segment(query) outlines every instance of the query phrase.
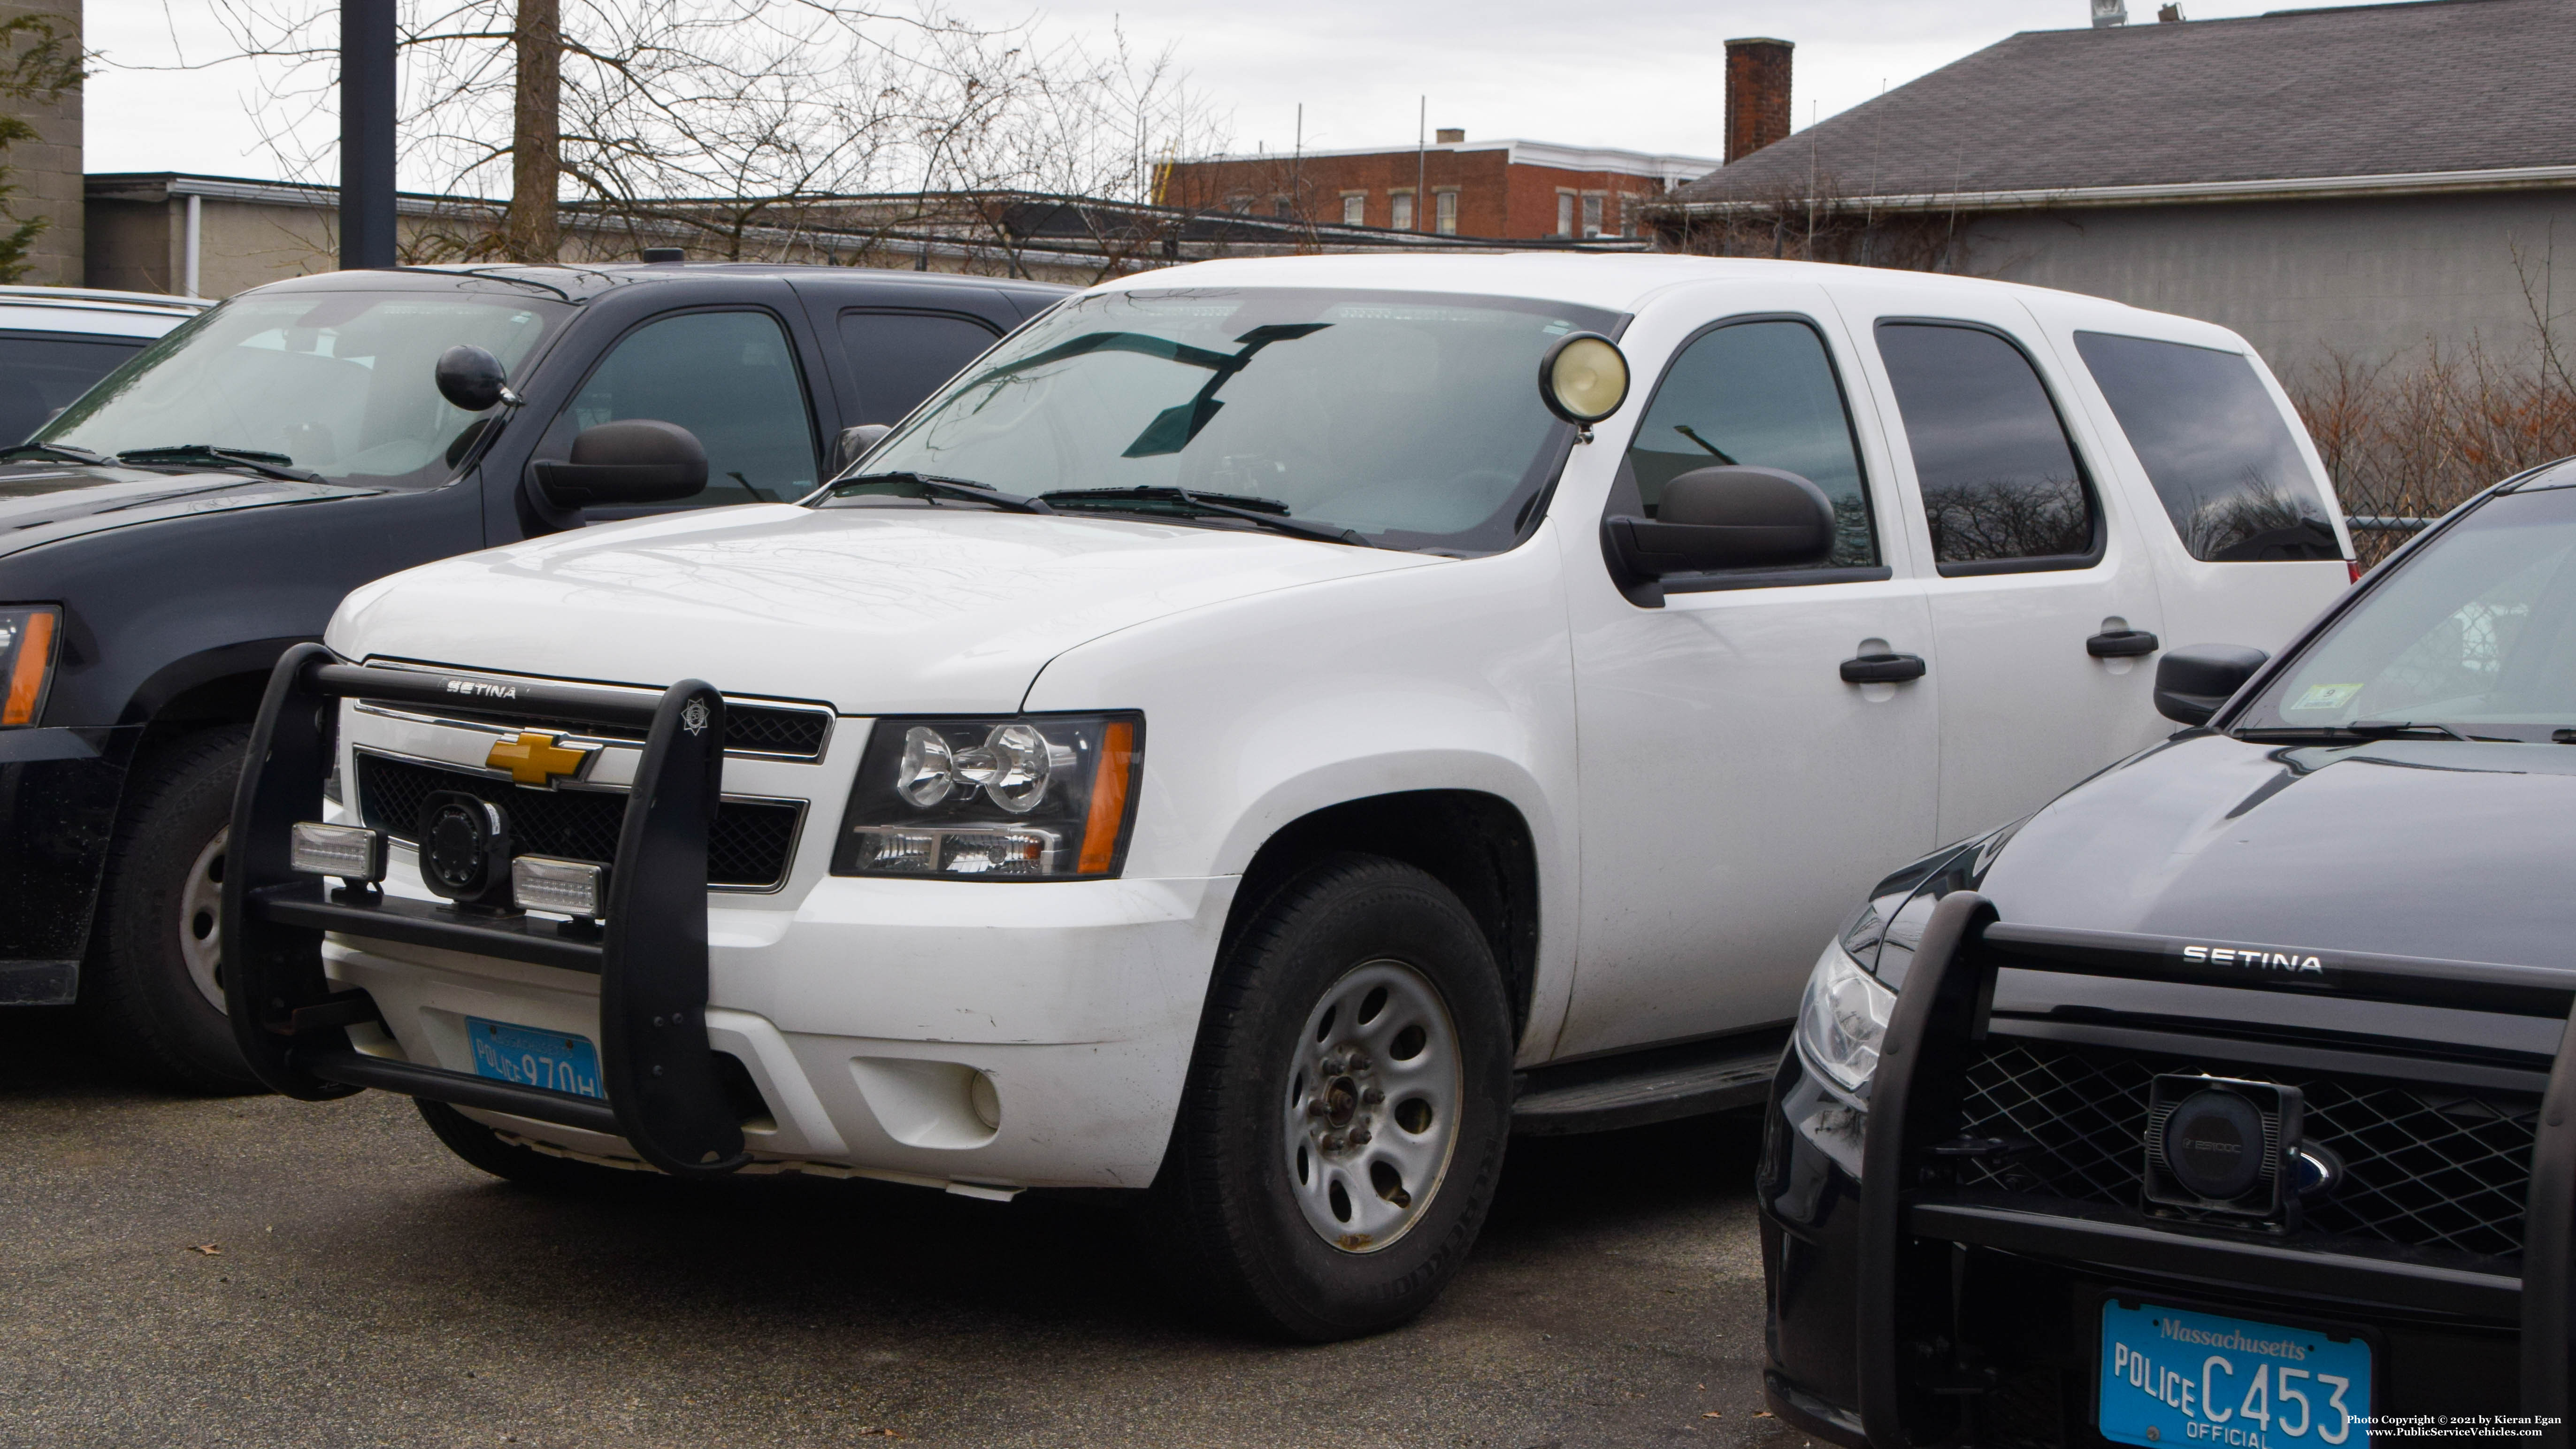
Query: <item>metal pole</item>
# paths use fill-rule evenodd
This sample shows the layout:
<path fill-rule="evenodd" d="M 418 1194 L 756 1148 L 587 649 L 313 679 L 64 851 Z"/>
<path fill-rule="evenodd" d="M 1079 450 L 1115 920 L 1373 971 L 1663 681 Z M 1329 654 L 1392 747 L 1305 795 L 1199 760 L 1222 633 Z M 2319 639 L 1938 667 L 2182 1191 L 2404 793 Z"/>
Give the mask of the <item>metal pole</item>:
<path fill-rule="evenodd" d="M 191 193 L 186 199 L 184 239 L 184 295 L 190 298 L 200 298 L 201 220 L 201 196 Z"/>
<path fill-rule="evenodd" d="M 345 269 L 392 267 L 396 264 L 395 205 L 396 0 L 341 0 L 341 128 L 340 265 Z"/>
<path fill-rule="evenodd" d="M 1418 120 L 1417 159 L 1417 184 L 1413 199 L 1412 230 L 1419 232 L 1422 228 L 1423 213 L 1426 200 L 1427 172 L 1427 95 L 1420 97 L 1420 108 Z"/>

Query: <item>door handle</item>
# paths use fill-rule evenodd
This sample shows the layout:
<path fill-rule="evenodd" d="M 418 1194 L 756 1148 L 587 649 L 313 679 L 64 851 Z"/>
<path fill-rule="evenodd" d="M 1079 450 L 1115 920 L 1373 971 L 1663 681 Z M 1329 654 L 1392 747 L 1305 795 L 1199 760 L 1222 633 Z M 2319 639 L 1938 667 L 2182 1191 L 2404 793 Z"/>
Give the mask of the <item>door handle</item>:
<path fill-rule="evenodd" d="M 2094 658 L 2114 658 L 2139 657 L 2156 652 L 2161 646 L 2155 633 L 2143 630 L 2128 629 L 2098 633 L 2086 639 L 2086 651 Z"/>
<path fill-rule="evenodd" d="M 1840 677 L 1845 682 L 1854 684 L 1907 682 L 1923 677 L 1927 671 L 1926 662 L 1918 655 L 1906 653 L 1875 653 L 1862 655 L 1842 661 L 1839 667 Z"/>

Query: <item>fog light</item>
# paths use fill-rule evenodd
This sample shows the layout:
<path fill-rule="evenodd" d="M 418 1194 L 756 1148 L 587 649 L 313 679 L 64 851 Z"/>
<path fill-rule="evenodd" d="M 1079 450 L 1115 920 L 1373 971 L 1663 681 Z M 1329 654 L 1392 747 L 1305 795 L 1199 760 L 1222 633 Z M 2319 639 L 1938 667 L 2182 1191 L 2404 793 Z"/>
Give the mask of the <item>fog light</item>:
<path fill-rule="evenodd" d="M 511 861 L 511 880 L 514 903 L 523 910 L 536 910 L 587 918 L 603 916 L 608 869 L 595 863 L 539 856 L 518 856 Z"/>
<path fill-rule="evenodd" d="M 1057 838 L 1051 832 L 1029 829 L 959 829 L 942 832 L 941 873 L 983 875 L 1045 875 L 1052 871 Z"/>
<path fill-rule="evenodd" d="M 384 878 L 387 858 L 386 837 L 379 831 L 361 827 L 311 822 L 294 824 L 290 839 L 290 868 L 300 873 L 341 878 L 347 881 L 377 882 Z"/>

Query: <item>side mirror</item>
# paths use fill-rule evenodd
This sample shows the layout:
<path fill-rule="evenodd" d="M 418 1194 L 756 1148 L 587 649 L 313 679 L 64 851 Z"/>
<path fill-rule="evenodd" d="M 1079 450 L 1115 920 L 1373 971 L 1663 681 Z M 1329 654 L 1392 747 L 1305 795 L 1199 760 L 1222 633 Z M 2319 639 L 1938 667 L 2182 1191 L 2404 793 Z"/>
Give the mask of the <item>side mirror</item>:
<path fill-rule="evenodd" d="M 481 413 L 506 401 L 517 401 L 506 385 L 506 372 L 499 360 L 487 350 L 474 345 L 457 345 L 442 352 L 435 365 L 435 379 L 439 392 L 451 405 L 470 413 Z"/>
<path fill-rule="evenodd" d="M 546 503 L 560 510 L 673 501 L 702 492 L 710 473 L 704 446 L 686 429 L 667 422 L 637 419 L 604 423 L 582 430 L 573 441 L 569 462 L 539 461 L 531 466 Z"/>
<path fill-rule="evenodd" d="M 1651 593 L 1654 606 L 1661 603 L 1660 580 L 1668 575 L 1747 567 L 1794 567 L 1820 563 L 1830 555 L 1836 536 L 1832 504 L 1820 488 L 1800 475 L 1772 468 L 1730 465 L 1694 469 L 1666 483 L 1655 519 L 1614 516 L 1604 520 L 1604 544 L 1614 571 L 1637 602 L 1648 603 L 1638 592 Z"/>
<path fill-rule="evenodd" d="M 2190 726 L 2204 725 L 2269 659 L 2264 651 L 2233 645 L 2203 644 L 2168 651 L 2159 662 L 2153 692 L 2155 706 L 2166 718 Z"/>
<path fill-rule="evenodd" d="M 866 424 L 845 428 L 837 437 L 832 465 L 832 474 L 837 475 L 859 460 L 879 441 L 893 431 L 890 424 Z"/>

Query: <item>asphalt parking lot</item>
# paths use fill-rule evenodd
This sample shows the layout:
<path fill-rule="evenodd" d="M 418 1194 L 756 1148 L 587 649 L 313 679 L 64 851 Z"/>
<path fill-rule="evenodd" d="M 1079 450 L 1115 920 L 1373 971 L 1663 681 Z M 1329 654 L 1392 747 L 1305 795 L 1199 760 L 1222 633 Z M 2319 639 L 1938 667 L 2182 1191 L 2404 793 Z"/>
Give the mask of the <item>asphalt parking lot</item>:
<path fill-rule="evenodd" d="M 493 1181 L 447 1155 L 405 1101 L 375 1093 L 318 1108 L 272 1098 L 188 1099 L 139 1089 L 94 1062 L 67 1013 L 14 1009 L 0 1023 L 0 1444 L 56 1446 L 840 1445 L 898 1440 L 959 1445 L 1422 1446 L 1803 1445 L 1804 1437 L 1759 1414 L 1759 1270 L 1749 1186 L 1756 1134 L 1742 1117 L 1517 1146 L 1477 1258 L 1429 1316 L 1390 1336 L 1321 1348 L 1250 1342 L 1190 1322 L 1137 1267 L 1123 1217 L 1085 1194 L 990 1204 L 879 1184 L 765 1180 L 707 1192 L 645 1181 L 631 1196 L 551 1199 Z"/>

